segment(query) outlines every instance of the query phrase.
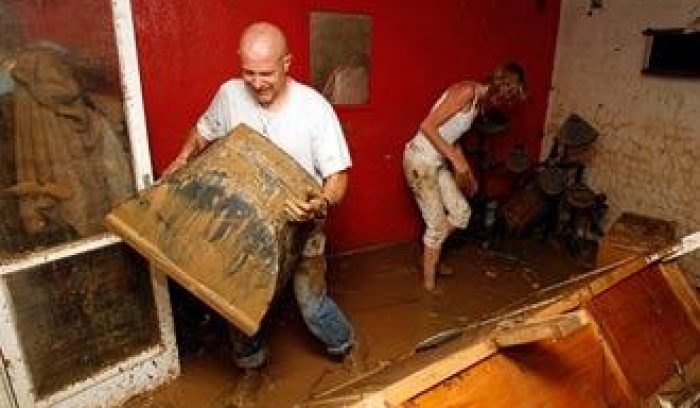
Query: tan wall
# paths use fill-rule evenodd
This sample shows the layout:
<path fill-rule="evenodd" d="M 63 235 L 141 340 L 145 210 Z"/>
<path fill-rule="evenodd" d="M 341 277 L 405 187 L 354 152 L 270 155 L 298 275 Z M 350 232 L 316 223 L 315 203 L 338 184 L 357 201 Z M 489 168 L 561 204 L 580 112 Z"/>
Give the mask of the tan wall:
<path fill-rule="evenodd" d="M 679 236 L 700 229 L 700 79 L 664 78 L 641 75 L 645 43 L 642 31 L 648 27 L 659 28 L 686 27 L 700 16 L 700 5 L 697 0 L 602 0 L 603 8 L 589 11 L 590 0 L 563 0 L 558 38 L 552 89 L 543 145 L 543 153 L 548 151 L 553 136 L 569 113 L 577 112 L 597 128 L 601 134 L 590 157 L 587 178 L 594 189 L 608 194 L 611 210 L 607 219 L 608 224 L 623 211 L 631 211 L 676 222 Z M 700 250 L 682 259 L 681 265 L 700 282 Z"/>

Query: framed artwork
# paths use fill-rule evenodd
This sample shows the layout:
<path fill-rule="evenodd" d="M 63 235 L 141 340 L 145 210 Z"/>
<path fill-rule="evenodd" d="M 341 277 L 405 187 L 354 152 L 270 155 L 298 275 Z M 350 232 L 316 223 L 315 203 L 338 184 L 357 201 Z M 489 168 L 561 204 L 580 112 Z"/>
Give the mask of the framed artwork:
<path fill-rule="evenodd" d="M 361 105 L 369 102 L 369 81 L 371 62 L 371 44 L 372 24 L 371 17 L 366 15 L 325 12 L 312 12 L 310 20 L 310 38 L 312 85 L 320 92 L 334 105 Z"/>

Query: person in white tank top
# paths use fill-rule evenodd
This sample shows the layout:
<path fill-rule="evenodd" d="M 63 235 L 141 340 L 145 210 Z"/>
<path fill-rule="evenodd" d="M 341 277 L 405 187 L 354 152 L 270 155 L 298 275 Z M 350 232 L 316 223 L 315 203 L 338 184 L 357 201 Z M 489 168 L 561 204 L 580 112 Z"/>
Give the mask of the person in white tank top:
<path fill-rule="evenodd" d="M 504 108 L 525 99 L 525 72 L 517 63 L 509 63 L 495 69 L 486 82 L 462 81 L 454 84 L 445 91 L 422 122 L 416 135 L 407 143 L 404 155 L 404 172 L 408 183 L 420 208 L 423 219 L 426 225 L 423 237 L 423 282 L 426 289 L 432 291 L 435 286 L 435 277 L 442 245 L 454 228 L 466 228 L 472 211 L 464 195 L 472 196 L 478 188 L 475 176 L 457 140 L 471 127 L 477 115 L 486 108 Z"/>

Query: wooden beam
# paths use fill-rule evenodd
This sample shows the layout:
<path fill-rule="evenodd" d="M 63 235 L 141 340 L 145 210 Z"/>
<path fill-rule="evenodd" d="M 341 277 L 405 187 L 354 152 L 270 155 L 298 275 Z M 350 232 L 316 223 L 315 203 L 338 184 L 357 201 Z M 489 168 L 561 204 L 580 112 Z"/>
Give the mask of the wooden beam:
<path fill-rule="evenodd" d="M 700 302 L 695 288 L 691 287 L 682 270 L 674 263 L 660 264 L 660 271 L 674 294 L 685 310 L 696 330 L 700 331 Z"/>
<path fill-rule="evenodd" d="M 606 338 L 600 325 L 596 322 L 594 318 L 590 317 L 591 326 L 604 352 L 606 365 L 609 367 L 618 385 L 619 386 L 628 402 L 634 406 L 640 406 L 641 397 L 636 391 L 622 369 L 621 365 Z M 592 309 L 593 303 L 589 303 L 585 306 Z M 586 312 L 590 316 L 590 312 Z"/>
<path fill-rule="evenodd" d="M 550 339 L 560 339 L 574 332 L 588 323 L 589 317 L 582 311 L 576 311 L 565 315 L 536 319 L 519 322 L 509 322 L 475 343 L 448 355 L 425 366 L 405 377 L 401 378 L 378 391 L 371 393 L 373 399 L 380 398 L 383 405 L 378 406 L 396 406 L 424 391 L 495 354 L 500 347 L 504 347 Z M 363 399 L 350 407 L 368 407 L 367 400 Z"/>
<path fill-rule="evenodd" d="M 599 341 L 604 353 L 606 362 L 619 385 L 624 396 L 632 405 L 636 406 L 642 403 L 641 398 L 625 375 L 611 348 L 597 323 L 593 320 L 588 309 L 592 306 L 591 299 L 607 291 L 622 281 L 645 269 L 650 263 L 646 257 L 639 256 L 622 260 L 609 271 L 604 270 L 600 276 L 590 275 L 591 282 L 583 283 L 584 279 L 575 279 L 569 292 L 538 302 L 536 308 L 526 307 L 528 313 L 508 313 L 487 320 L 500 321 L 496 329 L 484 337 L 472 341 L 459 350 L 448 355 L 444 355 L 405 377 L 371 390 L 372 401 L 383 405 L 368 405 L 369 400 L 366 396 L 351 407 L 386 406 L 398 405 L 433 387 L 448 378 L 475 365 L 498 352 L 499 348 L 551 339 L 561 339 L 590 323 Z M 678 270 L 667 264 L 665 275 L 667 280 L 691 316 L 695 325 L 700 324 L 700 314 L 697 297 Z"/>
<path fill-rule="evenodd" d="M 396 406 L 425 390 L 491 356 L 497 352 L 498 346 L 489 338 L 458 351 L 444 358 L 434 362 L 388 386 L 381 391 L 384 406 Z M 361 401 L 351 406 L 357 408 L 369 406 Z"/>
<path fill-rule="evenodd" d="M 492 336 L 494 342 L 500 347 L 508 347 L 523 344 L 546 340 L 558 340 L 563 338 L 586 325 L 590 318 L 582 311 L 575 311 L 564 315 L 532 320 L 505 330 L 498 330 Z"/>

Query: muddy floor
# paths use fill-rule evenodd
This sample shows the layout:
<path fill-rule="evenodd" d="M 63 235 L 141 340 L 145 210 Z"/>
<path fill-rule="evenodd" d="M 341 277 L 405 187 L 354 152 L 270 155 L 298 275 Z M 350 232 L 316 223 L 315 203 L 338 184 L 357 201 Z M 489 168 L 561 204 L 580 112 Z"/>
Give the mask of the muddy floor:
<path fill-rule="evenodd" d="M 571 258 L 555 241 L 515 240 L 503 244 L 498 250 L 485 249 L 478 242 L 470 241 L 453 244 L 445 251 L 444 264 L 453 274 L 439 277 L 436 291 L 428 294 L 422 287 L 419 272 L 419 246 L 414 243 L 404 243 L 349 254 L 329 259 L 329 288 L 332 295 L 352 321 L 360 341 L 357 357 L 353 364 L 329 360 L 322 347 L 306 329 L 290 294 L 282 295 L 269 318 L 267 341 L 270 358 L 260 375 L 246 376 L 230 359 L 225 329 L 222 322 L 208 314 L 199 322 L 196 330 L 189 330 L 187 341 L 183 341 L 183 331 L 179 329 L 182 373 L 176 380 L 153 391 L 136 397 L 127 402 L 124 407 L 184 408 L 195 407 L 292 407 L 316 394 L 348 380 L 386 360 L 391 360 L 410 352 L 418 342 L 445 328 L 473 323 L 509 306 L 536 290 L 561 281 L 592 268 L 592 259 Z M 176 325 L 183 327 L 189 323 L 176 319 Z M 174 303 L 174 308 L 183 307 L 183 303 Z"/>

